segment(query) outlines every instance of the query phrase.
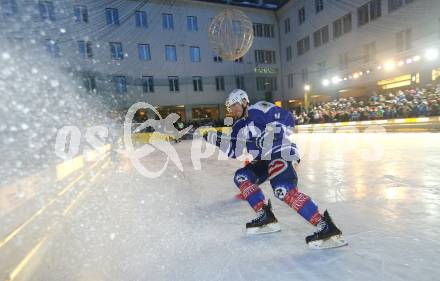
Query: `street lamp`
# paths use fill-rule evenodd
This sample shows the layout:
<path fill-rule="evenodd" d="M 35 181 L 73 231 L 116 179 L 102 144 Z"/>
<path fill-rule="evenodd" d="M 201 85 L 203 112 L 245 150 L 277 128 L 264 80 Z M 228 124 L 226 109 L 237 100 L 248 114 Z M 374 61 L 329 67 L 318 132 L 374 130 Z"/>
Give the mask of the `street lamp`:
<path fill-rule="evenodd" d="M 340 84 L 338 83 L 342 80 L 337 76 L 334 76 L 332 79 L 332 83 L 336 85 L 336 84 Z"/>
<path fill-rule="evenodd" d="M 385 70 L 392 70 L 394 69 L 396 65 L 394 61 L 391 60 L 386 62 L 385 61 L 384 66 Z"/>
<path fill-rule="evenodd" d="M 437 49 L 429 49 L 425 51 L 425 57 L 428 61 L 435 60 L 439 55 L 439 53 Z"/>

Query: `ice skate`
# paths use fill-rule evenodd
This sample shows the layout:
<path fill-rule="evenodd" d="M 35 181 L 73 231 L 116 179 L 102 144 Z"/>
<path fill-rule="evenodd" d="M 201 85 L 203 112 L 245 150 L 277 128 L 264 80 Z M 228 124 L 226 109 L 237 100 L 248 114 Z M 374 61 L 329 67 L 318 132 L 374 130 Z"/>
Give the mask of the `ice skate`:
<path fill-rule="evenodd" d="M 306 242 L 310 249 L 325 249 L 330 248 L 341 247 L 349 244 L 342 238 L 342 233 L 336 226 L 333 222 L 327 211 L 325 211 L 322 218 L 317 225 L 317 231 L 313 234 L 306 237 Z"/>
<path fill-rule="evenodd" d="M 262 209 L 257 213 L 257 217 L 250 222 L 246 224 L 246 234 L 249 235 L 265 234 L 270 233 L 281 231 L 281 229 L 276 218 L 273 214 L 270 199 L 267 205 L 264 205 Z"/>

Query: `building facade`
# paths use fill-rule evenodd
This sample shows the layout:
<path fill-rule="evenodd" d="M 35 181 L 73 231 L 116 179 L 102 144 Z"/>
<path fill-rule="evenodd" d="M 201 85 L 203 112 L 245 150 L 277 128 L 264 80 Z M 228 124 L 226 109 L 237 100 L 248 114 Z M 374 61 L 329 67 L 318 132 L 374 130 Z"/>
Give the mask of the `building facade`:
<path fill-rule="evenodd" d="M 280 22 L 281 32 L 282 75 L 285 90 L 284 97 L 301 100 L 305 93 L 304 86 L 308 84 L 311 97 L 327 96 L 331 97 L 365 95 L 377 91 L 385 91 L 410 86 L 424 86 L 438 77 L 434 74 L 440 65 L 439 60 L 435 60 L 440 46 L 440 1 L 430 0 L 355 0 L 351 1 L 323 0 L 298 0 L 289 2 L 276 12 Z"/>
<path fill-rule="evenodd" d="M 3 24 L 2 29 L 3 36 L 12 40 L 28 42 L 31 37 L 55 60 L 75 71 L 84 81 L 85 88 L 97 93 L 116 108 L 123 111 L 136 102 L 143 101 L 158 107 L 161 113 L 178 112 L 186 120 L 208 118 L 219 119 L 224 116 L 224 101 L 226 96 L 232 89 L 240 87 L 249 91 L 252 100 L 264 99 L 273 100 L 280 90 L 281 81 L 277 71 L 280 67 L 278 27 L 276 23 L 273 11 L 255 8 L 244 8 L 245 12 L 255 25 L 255 39 L 251 50 L 242 58 L 235 61 L 225 61 L 211 50 L 208 45 L 208 29 L 211 19 L 224 9 L 226 5 L 196 1 L 120 1 L 118 6 L 113 5 L 108 1 L 29 1 L 10 0 L 2 2 Z"/>
<path fill-rule="evenodd" d="M 303 103 L 305 85 L 310 85 L 308 97 L 364 94 L 378 88 L 381 80 L 384 89 L 411 84 L 424 84 L 436 77 L 433 70 L 440 67 L 438 61 L 428 61 L 423 58 L 425 50 L 440 47 L 440 0 L 356 0 L 350 1 L 328 0 L 295 0 L 275 6 L 267 1 L 247 1 L 240 7 L 254 24 L 254 44 L 244 57 L 234 62 L 225 61 L 208 47 L 208 28 L 212 18 L 230 4 L 242 4 L 241 1 L 179 1 L 175 0 L 127 1 L 112 2 L 100 0 L 45 1 L 39 0 L 1 0 L 0 36 L 5 40 L 46 52 L 51 59 L 80 79 L 85 90 L 97 95 L 116 110 L 125 111 L 135 102 L 142 101 L 155 105 L 162 114 L 177 112 L 186 120 L 209 118 L 221 119 L 225 113 L 223 104 L 227 94 L 234 88 L 245 88 L 253 101 L 265 99 L 286 107 Z"/>

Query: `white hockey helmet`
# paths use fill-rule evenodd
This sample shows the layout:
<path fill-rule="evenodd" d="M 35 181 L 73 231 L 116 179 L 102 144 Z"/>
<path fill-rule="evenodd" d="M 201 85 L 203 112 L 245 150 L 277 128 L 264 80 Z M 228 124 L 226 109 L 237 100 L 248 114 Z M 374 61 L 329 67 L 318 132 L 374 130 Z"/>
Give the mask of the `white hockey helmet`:
<path fill-rule="evenodd" d="M 231 106 L 237 103 L 243 104 L 244 100 L 248 102 L 246 103 L 249 103 L 249 99 L 247 94 L 244 90 L 238 89 L 234 89 L 229 95 L 226 100 L 225 103 L 225 105 L 228 111 Z"/>

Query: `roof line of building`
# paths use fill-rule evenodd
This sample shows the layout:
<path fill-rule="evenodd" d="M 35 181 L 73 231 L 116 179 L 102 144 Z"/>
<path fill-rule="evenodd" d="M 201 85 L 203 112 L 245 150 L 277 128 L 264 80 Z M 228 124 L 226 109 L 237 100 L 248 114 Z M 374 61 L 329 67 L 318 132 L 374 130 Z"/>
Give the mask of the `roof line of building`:
<path fill-rule="evenodd" d="M 205 2 L 221 4 L 226 5 L 230 5 L 244 7 L 255 8 L 267 10 L 276 11 L 283 7 L 290 0 L 278 0 L 278 4 L 270 3 L 265 3 L 264 0 L 261 0 L 259 4 L 246 1 L 240 2 L 236 2 L 229 0 L 193 0 L 196 1 Z"/>

